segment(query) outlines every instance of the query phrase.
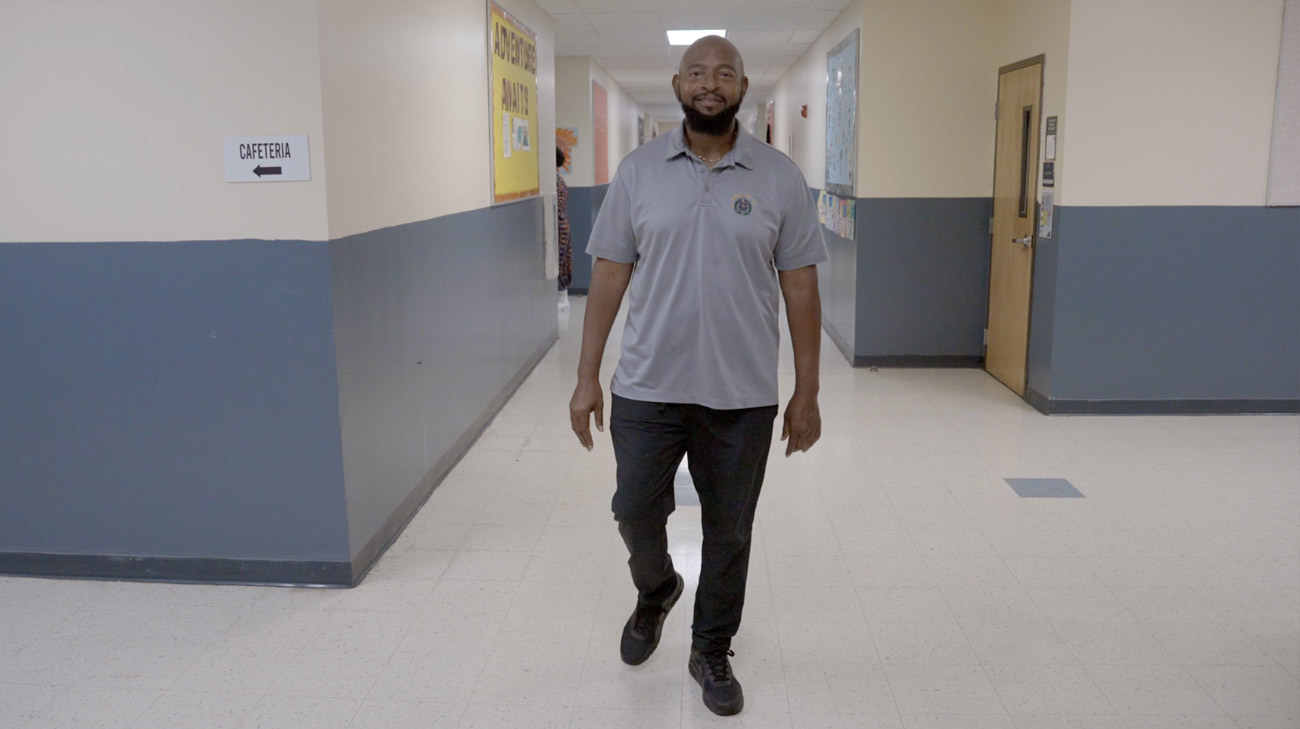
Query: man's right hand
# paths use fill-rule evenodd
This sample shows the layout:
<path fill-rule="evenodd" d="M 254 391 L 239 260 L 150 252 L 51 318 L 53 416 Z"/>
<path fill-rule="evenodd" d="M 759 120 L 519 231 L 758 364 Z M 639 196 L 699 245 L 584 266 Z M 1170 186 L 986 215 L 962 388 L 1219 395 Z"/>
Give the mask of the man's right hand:
<path fill-rule="evenodd" d="M 592 450 L 594 444 L 590 430 L 590 416 L 594 412 L 597 431 L 603 432 L 603 393 L 598 381 L 593 379 L 580 378 L 570 402 L 571 427 L 581 443 L 588 451 Z"/>
<path fill-rule="evenodd" d="M 570 403 L 571 426 L 583 447 L 590 451 L 594 446 L 590 428 L 590 415 L 594 412 L 597 429 L 603 433 L 603 393 L 599 382 L 601 361 L 607 339 L 634 268 L 633 263 L 619 263 L 597 256 L 593 265 L 584 318 L 582 345 L 577 372 L 578 382 Z"/>

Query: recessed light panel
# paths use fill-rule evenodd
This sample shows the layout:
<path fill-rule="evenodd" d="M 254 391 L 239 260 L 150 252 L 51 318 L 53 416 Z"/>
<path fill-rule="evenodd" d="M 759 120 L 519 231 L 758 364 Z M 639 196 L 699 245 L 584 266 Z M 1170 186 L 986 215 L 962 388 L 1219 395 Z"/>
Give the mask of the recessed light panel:
<path fill-rule="evenodd" d="M 666 31 L 670 45 L 677 46 L 688 46 L 701 38 L 714 35 L 726 38 L 726 29 L 701 30 L 693 29 L 691 30 L 670 30 Z"/>

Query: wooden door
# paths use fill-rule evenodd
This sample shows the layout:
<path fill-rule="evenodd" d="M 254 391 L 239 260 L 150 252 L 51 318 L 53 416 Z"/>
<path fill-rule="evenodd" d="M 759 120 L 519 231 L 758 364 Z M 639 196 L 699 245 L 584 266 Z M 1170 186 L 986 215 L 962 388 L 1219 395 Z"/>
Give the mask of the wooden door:
<path fill-rule="evenodd" d="M 1001 69 L 999 79 L 991 258 L 985 367 L 988 372 L 1022 397 L 1025 393 L 1027 352 L 1038 180 L 1039 124 L 1041 105 L 1043 58 L 1039 57 Z"/>

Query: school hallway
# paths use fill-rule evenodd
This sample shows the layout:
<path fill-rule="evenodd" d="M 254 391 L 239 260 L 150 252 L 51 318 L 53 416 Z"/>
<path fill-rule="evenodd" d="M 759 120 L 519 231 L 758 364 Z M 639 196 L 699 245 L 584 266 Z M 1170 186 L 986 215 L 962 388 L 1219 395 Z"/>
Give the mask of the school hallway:
<path fill-rule="evenodd" d="M 742 715 L 726 718 L 710 715 L 686 669 L 690 615 L 699 563 L 699 514 L 682 471 L 670 531 L 672 557 L 688 583 L 655 655 L 641 667 L 624 666 L 618 656 L 618 635 L 636 600 L 609 505 L 615 469 L 607 433 L 598 434 L 594 452 L 581 450 L 567 423 L 585 297 L 561 318 L 561 337 L 362 583 L 352 590 L 0 578 L 0 726 L 18 729 L 240 729 L 665 728 L 669 727 L 1083 729 L 1294 729 L 1300 722 L 1300 419 L 1291 416 L 1043 416 L 980 370 L 852 369 L 824 336 L 820 395 L 825 435 L 809 453 L 786 458 L 774 447 L 757 519 L 744 621 L 732 663 L 748 697 Z M 1066 479 L 1083 497 L 1019 496 L 1006 479 Z M 781 381 L 785 398 L 794 380 L 788 341 L 783 342 Z M 606 387 L 617 358 L 620 318 L 603 362 Z"/>

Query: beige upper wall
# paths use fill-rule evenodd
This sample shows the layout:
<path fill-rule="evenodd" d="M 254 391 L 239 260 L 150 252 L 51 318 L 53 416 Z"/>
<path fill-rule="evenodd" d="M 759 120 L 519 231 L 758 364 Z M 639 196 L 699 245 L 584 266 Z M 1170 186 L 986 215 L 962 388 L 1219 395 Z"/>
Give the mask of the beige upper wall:
<path fill-rule="evenodd" d="M 996 0 L 866 0 L 863 5 L 863 42 L 859 113 L 859 197 L 986 197 L 991 195 L 994 133 L 993 105 L 996 98 L 996 70 L 991 41 L 998 29 Z"/>
<path fill-rule="evenodd" d="M 993 114 L 999 68 L 1040 54 L 1046 55 L 1042 120 L 1057 115 L 1056 205 L 1263 205 L 1284 0 L 855 0 L 781 80 L 772 96 L 776 102 L 776 146 L 792 155 L 814 187 L 825 186 L 825 54 L 855 26 L 864 28 L 859 90 L 858 197 L 986 197 L 991 195 L 995 133 Z M 808 119 L 797 113 L 807 103 Z"/>
<path fill-rule="evenodd" d="M 825 186 L 826 55 L 855 28 L 862 28 L 858 88 L 857 197 L 982 197 L 991 194 L 994 127 L 992 111 L 996 93 L 996 69 L 991 46 L 997 18 L 996 0 L 854 0 L 780 81 L 772 95 L 775 102 L 775 146 L 793 157 L 812 187 Z M 807 119 L 799 114 L 807 104 Z"/>
<path fill-rule="evenodd" d="M 603 67 L 591 60 L 591 78 L 602 86 L 607 92 L 608 156 L 609 170 L 611 181 L 619 164 L 625 156 L 638 146 L 637 127 L 637 120 L 642 113 L 635 101 Z M 665 84 L 671 80 L 671 73 L 665 75 Z"/>
<path fill-rule="evenodd" d="M 563 56 L 555 58 L 556 70 L 556 126 L 576 129 L 578 145 L 572 151 L 572 173 L 565 178 L 569 186 L 589 187 L 593 185 L 594 175 L 594 159 L 592 127 L 590 77 L 591 73 L 591 59 L 586 56 Z"/>
<path fill-rule="evenodd" d="M 488 26 L 487 4 L 481 0 L 375 0 L 363 4 L 347 0 L 321 0 L 320 41 L 324 83 L 324 119 L 328 139 L 330 235 L 334 238 L 491 206 Z M 529 0 L 504 0 L 501 5 L 538 36 L 539 140 L 555 138 L 555 77 L 552 20 Z M 554 159 L 539 147 L 539 187 L 544 195 L 554 197 Z"/>
<path fill-rule="evenodd" d="M 1068 86 L 1070 166 L 1067 181 L 1070 205 L 1264 205 L 1284 0 L 1072 0 Z"/>
<path fill-rule="evenodd" d="M 316 0 L 192 0 L 181 4 L 148 0 L 8 0 L 0 3 L 0 160 L 0 242 L 211 240 L 249 238 L 322 240 L 328 238 Z M 222 147 L 225 136 L 307 134 L 314 176 L 311 182 L 226 183 Z"/>
<path fill-rule="evenodd" d="M 0 152 L 7 163 L 0 173 L 0 241 L 150 241 L 253 238 L 325 240 L 491 205 L 488 90 L 487 5 L 483 0 L 377 0 L 363 4 L 342 0 L 194 0 L 180 4 L 147 0 L 8 0 L 0 4 L 0 97 L 11 101 L 0 116 Z M 227 136 L 308 134 L 313 178 L 311 182 L 225 183 L 221 141 Z M 501 5 L 539 35 L 539 139 L 554 138 L 554 45 L 550 18 L 530 0 L 504 0 Z M 539 185 L 543 195 L 554 198 L 553 156 L 539 154 Z"/>
<path fill-rule="evenodd" d="M 556 58 L 556 81 L 555 86 L 556 126 L 576 128 L 578 132 L 578 145 L 573 155 L 573 174 L 565 179 L 570 187 L 589 187 L 595 184 L 595 151 L 592 112 L 592 81 L 598 82 L 606 91 L 607 106 L 608 161 L 611 180 L 622 159 L 637 146 L 637 120 L 643 113 L 632 97 L 594 60 L 586 56 L 562 56 Z"/>
<path fill-rule="evenodd" d="M 1065 162 L 1069 138 L 1069 116 L 1066 112 L 1071 0 L 998 0 L 991 73 L 996 74 L 999 68 L 1040 55 L 1045 55 L 1043 74 L 1043 94 L 1039 133 L 1040 151 L 1048 116 L 1057 116 L 1057 155 L 1055 163 L 1055 205 L 1063 205 L 1070 180 Z M 988 190 L 991 196 L 993 159 L 988 160 L 990 179 Z M 1039 178 L 1041 196 L 1041 173 L 1043 157 L 1040 152 Z M 988 106 L 992 107 L 995 97 L 988 100 Z"/>

